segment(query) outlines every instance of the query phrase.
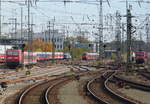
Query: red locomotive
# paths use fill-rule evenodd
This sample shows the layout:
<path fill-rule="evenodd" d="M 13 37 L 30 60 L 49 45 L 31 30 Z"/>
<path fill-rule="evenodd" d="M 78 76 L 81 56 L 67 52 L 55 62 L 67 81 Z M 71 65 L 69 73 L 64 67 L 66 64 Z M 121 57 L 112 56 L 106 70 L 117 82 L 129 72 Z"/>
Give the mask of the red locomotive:
<path fill-rule="evenodd" d="M 14 46 L 10 45 L 0 45 L 0 63 L 2 63 L 6 62 L 6 54 L 5 53 L 7 49 L 10 49 Z"/>
<path fill-rule="evenodd" d="M 24 52 L 24 54 L 21 50 L 17 49 L 8 49 L 6 52 L 6 63 L 8 67 L 13 68 L 18 66 L 19 65 L 24 65 L 22 64 L 27 65 L 28 65 L 37 63 L 37 59 L 35 58 L 37 58 L 35 53 L 33 52 Z"/>
<path fill-rule="evenodd" d="M 0 63 L 4 63 L 5 61 L 6 55 L 4 54 L 0 54 Z"/>
<path fill-rule="evenodd" d="M 99 56 L 99 54 L 97 53 L 91 53 L 85 52 L 87 53 L 83 53 L 82 58 L 82 60 L 97 60 Z"/>
<path fill-rule="evenodd" d="M 134 51 L 132 55 L 132 60 L 136 62 L 137 64 L 141 64 L 145 63 L 145 62 L 147 58 L 147 52 L 143 51 Z"/>

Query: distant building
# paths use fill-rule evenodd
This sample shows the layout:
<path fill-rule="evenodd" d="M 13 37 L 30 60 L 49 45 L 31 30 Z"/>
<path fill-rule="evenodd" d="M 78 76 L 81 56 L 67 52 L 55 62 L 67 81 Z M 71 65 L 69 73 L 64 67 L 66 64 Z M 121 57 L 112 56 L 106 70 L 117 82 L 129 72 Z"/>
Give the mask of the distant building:
<path fill-rule="evenodd" d="M 59 30 L 53 30 L 55 31 L 51 30 L 50 32 L 50 34 L 48 30 L 44 32 L 34 33 L 32 34 L 31 32 L 32 36 L 31 34 L 29 38 L 28 38 L 28 33 L 27 29 L 23 29 L 22 32 L 22 36 L 21 34 L 21 30 L 17 30 L 16 34 L 15 32 L 9 33 L 7 34 L 7 38 L 12 39 L 18 39 L 23 40 L 21 39 L 26 40 L 23 42 L 30 41 L 28 39 L 30 39 L 31 42 L 31 37 L 33 39 L 40 38 L 47 42 L 50 41 L 52 42 L 52 38 L 54 38 L 55 48 L 57 50 L 63 49 L 64 45 L 63 46 L 65 36 L 63 32 L 59 32 Z"/>
<path fill-rule="evenodd" d="M 21 32 L 21 30 L 17 30 L 16 34 L 15 32 L 11 32 L 9 33 L 9 37 L 12 39 L 26 39 L 27 41 L 28 37 L 28 33 L 27 29 L 23 29 L 22 31 L 22 35 Z"/>
<path fill-rule="evenodd" d="M 83 43 L 79 42 L 76 40 L 67 40 L 69 41 L 65 42 L 66 44 L 64 45 L 71 45 L 77 48 L 82 48 L 80 47 L 92 49 L 93 52 L 94 50 L 94 44 L 92 43 Z"/>
<path fill-rule="evenodd" d="M 54 39 L 55 47 L 56 51 L 57 50 L 63 49 L 64 45 L 64 41 L 65 35 L 61 32 L 57 31 L 59 30 L 54 30 L 54 32 L 52 31 L 51 30 L 49 34 L 49 31 L 42 32 L 38 33 L 34 33 L 33 38 L 41 38 L 45 41 L 47 42 L 50 41 L 52 42 L 52 39 Z"/>

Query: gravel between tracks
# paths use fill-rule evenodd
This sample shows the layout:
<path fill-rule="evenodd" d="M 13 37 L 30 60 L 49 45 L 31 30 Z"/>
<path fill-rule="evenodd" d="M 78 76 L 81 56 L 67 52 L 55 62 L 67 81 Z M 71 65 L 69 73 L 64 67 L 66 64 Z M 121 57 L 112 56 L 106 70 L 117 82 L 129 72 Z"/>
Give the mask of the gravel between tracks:
<path fill-rule="evenodd" d="M 125 73 L 121 73 L 120 76 L 122 76 L 122 77 L 132 81 L 142 83 L 148 85 L 150 85 L 150 80 L 149 80 L 142 76 L 138 73 L 134 72 L 135 73 L 129 73 L 126 75 Z"/>
<path fill-rule="evenodd" d="M 136 100 L 138 100 L 144 103 L 149 104 L 150 104 L 150 93 L 145 91 L 138 90 L 134 89 L 117 89 L 126 95 Z"/>
<path fill-rule="evenodd" d="M 0 95 L 0 104 L 13 104 L 15 100 L 13 99 L 16 99 L 18 92 L 19 92 L 24 88 L 31 84 L 33 84 L 33 81 L 24 81 L 26 82 L 22 82 L 15 84 L 13 84 L 9 85 L 6 91 L 1 91 L 3 89 L 0 88 L 0 93 L 2 93 L 2 95 Z M 62 66 L 63 69 L 65 67 L 67 70 L 67 68 L 68 67 Z M 59 67 L 61 68 L 60 65 Z M 38 68 L 37 70 L 39 70 Z M 36 73 L 36 70 L 35 71 Z"/>
<path fill-rule="evenodd" d="M 16 84 L 14 88 L 14 86 L 9 86 L 6 91 L 2 91 L 2 95 L 0 95 L 0 104 L 12 104 L 15 103 L 11 101 L 15 101 L 12 99 L 16 99 L 17 95 L 17 93 L 19 93 L 21 89 L 26 87 L 30 85 L 30 83 L 22 83 L 20 84 Z"/>
<path fill-rule="evenodd" d="M 80 96 L 79 92 L 78 91 L 79 82 L 75 81 L 71 81 L 73 82 L 67 84 L 61 88 L 59 89 L 58 98 L 60 100 L 61 104 L 88 104 L 88 102 L 84 100 L 84 98 Z"/>
<path fill-rule="evenodd" d="M 94 100 L 92 99 L 93 100 L 89 99 L 89 97 L 85 95 L 84 88 L 84 84 L 85 86 L 86 82 L 92 78 L 93 78 L 94 75 L 93 75 L 89 73 L 88 75 L 80 77 L 80 80 L 79 81 L 75 80 L 72 81 L 64 85 L 60 88 L 59 89 L 57 93 L 58 94 L 57 97 L 59 101 L 59 103 L 57 104 L 94 104 L 98 104 L 94 102 L 96 101 L 92 101 Z"/>
<path fill-rule="evenodd" d="M 84 100 L 85 100 L 89 103 L 86 104 L 100 104 L 92 99 L 90 99 L 90 97 L 86 95 L 85 89 L 85 85 L 88 83 L 86 82 L 93 78 L 92 76 L 90 77 L 91 76 L 87 76 L 82 78 L 81 77 L 79 84 L 78 89 L 80 96 L 83 96 Z"/>
<path fill-rule="evenodd" d="M 110 88 L 115 92 L 120 95 L 122 95 L 122 96 L 127 98 L 131 100 L 133 100 L 137 102 L 137 104 L 143 104 L 143 102 L 140 102 L 142 101 L 136 98 L 135 100 L 135 97 L 132 97 L 127 94 L 125 94 L 121 92 L 123 91 L 119 90 L 123 88 L 119 88 L 115 83 L 108 82 L 110 83 L 108 84 L 109 88 Z M 139 96 L 138 93 L 134 96 Z M 130 90 L 126 90 L 126 93 L 129 91 Z M 130 91 L 129 93 L 131 93 Z M 134 94 L 133 92 L 132 94 Z"/>

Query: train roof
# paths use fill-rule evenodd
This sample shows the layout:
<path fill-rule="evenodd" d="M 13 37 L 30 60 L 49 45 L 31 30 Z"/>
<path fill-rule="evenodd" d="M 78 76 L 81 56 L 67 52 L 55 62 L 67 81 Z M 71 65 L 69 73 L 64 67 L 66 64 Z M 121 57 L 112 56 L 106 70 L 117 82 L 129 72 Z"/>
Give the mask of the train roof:
<path fill-rule="evenodd" d="M 97 53 L 92 53 L 86 52 L 83 54 L 92 55 L 100 55 Z"/>
<path fill-rule="evenodd" d="M 41 54 L 52 54 L 52 52 L 36 52 L 34 53 Z M 63 54 L 63 52 L 55 52 L 55 54 Z"/>

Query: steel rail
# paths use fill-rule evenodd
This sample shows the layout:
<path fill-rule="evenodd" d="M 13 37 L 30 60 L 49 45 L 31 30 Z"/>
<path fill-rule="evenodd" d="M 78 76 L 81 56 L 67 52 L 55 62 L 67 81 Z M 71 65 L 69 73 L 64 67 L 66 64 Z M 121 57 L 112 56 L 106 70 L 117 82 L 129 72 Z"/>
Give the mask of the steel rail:
<path fill-rule="evenodd" d="M 48 94 L 54 87 L 68 80 L 68 78 L 63 80 L 62 80 L 48 87 L 44 95 L 45 103 L 47 104 L 51 104 L 48 98 L 49 95 Z M 72 67 L 76 69 L 81 69 L 80 68 L 82 69 L 86 69 L 79 66 L 79 68 L 78 67 L 74 66 Z M 76 75 L 83 76 L 85 73 L 86 75 L 86 72 L 82 72 Z"/>
<path fill-rule="evenodd" d="M 110 104 L 110 103 L 104 100 L 97 96 L 91 91 L 90 86 L 97 78 L 94 79 L 88 82 L 87 87 L 88 92 L 98 101 L 104 104 Z M 98 78 L 99 78 L 99 77 L 98 76 Z"/>
<path fill-rule="evenodd" d="M 18 101 L 17 104 L 22 104 L 24 97 L 29 91 L 43 83 L 43 81 L 41 82 L 36 84 L 30 87 L 21 94 L 21 96 L 20 96 Z"/>
<path fill-rule="evenodd" d="M 150 80 L 150 73 L 144 72 L 140 72 L 140 76 L 141 75 L 147 79 Z"/>
<path fill-rule="evenodd" d="M 101 77 L 103 76 L 105 78 L 106 78 L 104 82 L 104 86 L 107 91 L 113 95 L 118 99 L 123 100 L 121 101 L 125 102 L 125 104 L 137 104 L 137 102 L 122 96 L 118 94 L 108 87 L 107 84 L 110 80 L 116 73 L 116 71 L 113 73 L 112 71 L 108 71 L 104 73 L 103 74 Z M 95 78 L 92 80 L 88 82 L 87 86 L 88 94 L 89 92 L 91 96 L 92 94 L 92 97 L 96 98 L 95 99 L 103 104 L 112 104 L 110 103 L 107 101 L 106 101 L 103 99 L 94 94 L 95 93 L 91 91 L 90 86 L 96 79 L 100 78 L 100 77 L 96 77 L 98 78 Z M 110 73 L 112 75 L 107 75 Z M 108 78 L 105 77 L 106 75 L 107 77 Z"/>
<path fill-rule="evenodd" d="M 129 80 L 118 76 L 116 75 L 114 75 L 114 79 L 115 78 L 118 80 L 120 80 L 124 82 L 129 84 L 131 86 L 135 88 L 147 91 L 150 91 L 150 85 L 142 84 L 144 83 L 134 82 Z"/>
<path fill-rule="evenodd" d="M 56 77 L 58 78 L 48 80 L 46 81 L 42 81 L 35 84 L 23 91 L 20 95 L 17 100 L 17 104 L 22 104 L 25 96 L 31 91 L 35 88 L 41 85 L 52 82 L 56 80 L 58 80 L 62 78 L 65 78 L 65 76 L 60 76 L 62 77 Z M 68 75 L 67 79 L 69 77 Z"/>
<path fill-rule="evenodd" d="M 70 79 L 67 79 L 69 78 L 59 81 L 56 83 L 48 87 L 45 93 L 44 99 L 46 103 L 46 104 L 50 104 L 50 103 L 48 99 L 48 95 L 49 97 L 48 93 L 56 86 Z"/>
<path fill-rule="evenodd" d="M 114 73 L 108 78 L 106 80 L 104 83 L 104 85 L 107 90 L 108 91 L 115 96 L 120 99 L 124 101 L 125 103 L 126 104 L 137 104 L 137 102 L 129 99 L 118 94 L 107 86 L 107 84 L 111 78 L 115 75 L 116 75 L 116 72 Z"/>

